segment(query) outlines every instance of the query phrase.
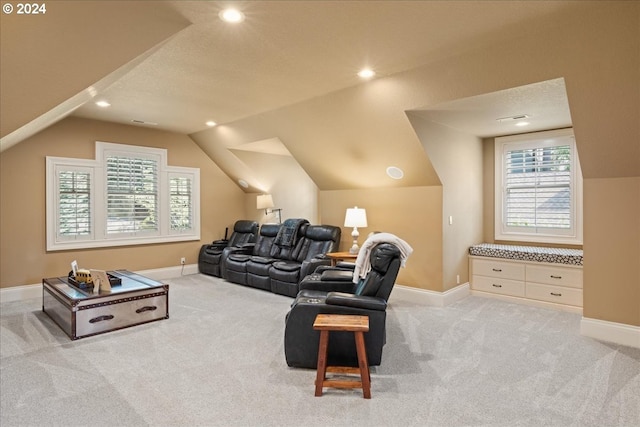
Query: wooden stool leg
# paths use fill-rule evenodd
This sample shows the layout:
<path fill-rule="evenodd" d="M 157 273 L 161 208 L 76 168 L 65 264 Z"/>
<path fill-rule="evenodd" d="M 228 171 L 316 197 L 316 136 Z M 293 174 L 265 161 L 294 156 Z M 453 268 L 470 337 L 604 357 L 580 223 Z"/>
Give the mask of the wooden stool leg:
<path fill-rule="evenodd" d="M 365 399 L 371 399 L 370 382 L 370 375 L 369 368 L 364 339 L 363 332 L 357 331 L 353 333 L 355 334 L 356 347 L 360 371 L 363 393 Z"/>
<path fill-rule="evenodd" d="M 328 330 L 320 330 L 320 336 L 318 354 L 317 375 L 315 385 L 315 396 L 322 396 L 323 390 L 323 384 L 326 377 L 327 359 L 328 344 L 329 332 Z"/>

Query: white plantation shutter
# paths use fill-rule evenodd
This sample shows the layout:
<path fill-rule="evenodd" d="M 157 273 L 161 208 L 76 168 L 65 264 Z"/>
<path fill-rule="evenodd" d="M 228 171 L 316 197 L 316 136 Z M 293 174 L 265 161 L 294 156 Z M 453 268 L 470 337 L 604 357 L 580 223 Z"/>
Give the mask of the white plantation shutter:
<path fill-rule="evenodd" d="M 91 171 L 74 169 L 62 169 L 57 172 L 57 188 L 58 192 L 57 205 L 57 216 L 58 222 L 57 233 L 59 238 L 87 238 L 91 233 L 92 222 L 91 201 L 91 195 L 92 175 Z"/>
<path fill-rule="evenodd" d="M 111 155 L 106 157 L 107 207 L 107 225 L 106 229 L 107 235 L 117 233 L 134 233 L 142 231 L 158 231 L 158 178 L 159 167 L 157 159 L 125 156 L 119 155 Z"/>
<path fill-rule="evenodd" d="M 496 175 L 495 239 L 555 243 L 581 244 L 582 228 L 581 219 L 582 201 L 581 174 L 572 129 L 558 130 L 496 138 Z"/>
<path fill-rule="evenodd" d="M 176 176 L 170 173 L 169 189 L 170 187 L 170 214 L 171 230 L 175 231 L 190 230 L 193 226 L 192 180 L 189 176 Z"/>
<path fill-rule="evenodd" d="M 167 149 L 96 142 L 96 160 L 46 157 L 46 184 L 47 249 L 48 251 L 200 240 L 199 197 L 199 168 L 167 166 Z"/>
<path fill-rule="evenodd" d="M 552 147 L 510 150 L 506 151 L 505 162 L 506 219 L 507 226 L 527 227 L 532 229 L 543 228 L 569 229 L 571 225 L 571 147 L 566 145 Z"/>

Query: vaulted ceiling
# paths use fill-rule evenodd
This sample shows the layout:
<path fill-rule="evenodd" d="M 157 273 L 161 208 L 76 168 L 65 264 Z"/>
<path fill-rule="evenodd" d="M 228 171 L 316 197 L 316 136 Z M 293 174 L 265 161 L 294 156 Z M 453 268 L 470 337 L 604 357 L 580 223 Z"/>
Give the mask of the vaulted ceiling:
<path fill-rule="evenodd" d="M 323 121 L 357 120 L 367 121 L 364 117 L 325 114 L 322 98 L 332 96 L 335 102 L 348 89 L 351 96 L 371 97 L 357 88 L 377 85 L 382 94 L 386 78 L 504 41 L 508 37 L 524 37 L 541 30 L 541 23 L 553 22 L 557 14 L 570 15 L 582 2 L 548 1 L 177 1 L 118 2 L 102 1 L 58 1 L 47 3 L 47 15 L 24 17 L 2 14 L 1 65 L 1 149 L 5 149 L 68 115 L 149 127 L 190 135 L 217 163 L 225 161 L 215 145 L 225 138 L 231 141 L 224 149 L 275 152 L 294 155 L 322 188 L 338 188 L 347 185 L 315 170 L 310 160 L 305 159 L 304 144 L 272 129 L 241 136 L 224 134 L 225 125 L 241 122 L 249 123 L 260 115 L 260 122 L 273 119 L 273 125 L 284 118 L 277 112 L 295 111 L 290 120 L 301 113 L 291 106 L 310 105 L 316 116 L 315 126 L 322 127 Z M 571 122 L 565 98 L 551 104 L 546 96 L 553 89 L 553 97 L 565 95 L 563 82 L 556 80 L 552 84 L 439 105 L 431 109 L 414 104 L 412 109 L 425 117 L 485 137 L 493 131 L 472 123 L 478 111 L 519 115 L 522 111 L 510 109 L 509 101 L 526 99 L 538 118 L 554 112 L 557 127 Z M 237 24 L 224 23 L 217 14 L 228 5 L 243 11 L 246 20 Z M 337 139 L 335 133 L 325 135 L 343 145 L 369 136 L 352 134 L 347 130 Z M 373 82 L 363 82 L 356 74 L 362 67 L 371 67 L 377 74 Z M 358 143 L 353 144 L 350 159 L 369 158 Z M 402 147 L 407 155 L 425 163 L 426 157 L 415 154 L 419 146 Z M 106 99 L 112 106 L 100 109 L 94 102 Z M 209 130 L 205 122 L 214 120 L 219 126 Z M 414 182 L 419 184 L 431 179 L 423 174 Z M 419 177 L 422 169 L 430 169 L 421 164 L 414 166 Z M 381 149 L 379 158 L 388 158 L 388 153 Z"/>
<path fill-rule="evenodd" d="M 110 100 L 111 108 L 101 109 L 85 98 L 74 115 L 124 123 L 134 120 L 156 123 L 158 128 L 189 134 L 205 129 L 207 120 L 226 123 L 361 83 L 355 73 L 365 66 L 372 67 L 381 77 L 416 67 L 430 61 L 497 40 L 501 37 L 500 29 L 514 26 L 568 7 L 564 2 L 442 1 L 294 1 L 244 2 L 190 1 L 159 2 L 58 1 L 48 5 L 47 15 L 28 17 L 2 14 L 2 138 L 84 90 L 96 85 L 101 79 L 144 53 L 148 56 L 86 98 Z M 229 24 L 218 19 L 218 13 L 230 3 L 243 11 L 247 19 L 239 24 Z M 15 111 L 16 101 L 28 95 L 51 100 L 46 105 L 25 113 Z M 148 50 L 161 41 L 163 45 L 149 54 Z"/>

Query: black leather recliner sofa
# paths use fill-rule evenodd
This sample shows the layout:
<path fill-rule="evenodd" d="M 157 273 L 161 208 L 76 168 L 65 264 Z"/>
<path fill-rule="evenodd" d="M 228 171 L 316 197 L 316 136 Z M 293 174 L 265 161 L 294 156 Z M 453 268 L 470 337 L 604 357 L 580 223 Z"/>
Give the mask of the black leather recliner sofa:
<path fill-rule="evenodd" d="M 263 224 L 260 228 L 258 237 L 254 245 L 232 250 L 225 259 L 225 265 L 223 278 L 232 282 L 244 285 L 248 285 L 247 274 L 247 264 L 252 259 L 262 258 L 269 259 L 273 244 L 281 227 L 281 224 Z M 264 289 L 270 290 L 270 285 Z"/>
<path fill-rule="evenodd" d="M 288 219 L 281 225 L 266 224 L 262 226 L 257 242 L 253 248 L 236 249 L 229 252 L 223 260 L 223 278 L 230 281 L 288 296 L 294 297 L 298 294 L 300 280 L 315 270 L 320 265 L 330 265 L 330 260 L 323 254 L 338 250 L 341 234 L 341 229 L 335 226 L 327 225 L 310 225 L 306 219 Z"/>
<path fill-rule="evenodd" d="M 305 277 L 300 284 L 300 290 L 286 317 L 284 344 L 286 362 L 290 367 L 316 368 L 319 338 L 319 332 L 313 329 L 313 322 L 318 314 L 338 314 L 365 315 L 369 317 L 370 329 L 365 335 L 365 344 L 370 367 L 381 364 L 382 351 L 386 338 L 386 312 L 387 302 L 394 285 L 401 263 L 401 254 L 399 248 L 390 243 L 380 243 L 371 249 L 370 257 L 371 269 L 365 278 L 360 280 L 358 284 L 352 283 L 353 271 L 341 269 L 331 269 Z M 353 334 L 348 332 L 332 332 L 329 343 L 328 354 L 328 364 L 340 366 L 358 366 Z"/>
<path fill-rule="evenodd" d="M 223 240 L 204 245 L 200 249 L 198 260 L 199 271 L 205 274 L 222 277 L 223 260 L 230 251 L 256 241 L 259 225 L 256 221 L 240 220 L 234 224 L 234 229 L 231 236 L 228 241 Z"/>

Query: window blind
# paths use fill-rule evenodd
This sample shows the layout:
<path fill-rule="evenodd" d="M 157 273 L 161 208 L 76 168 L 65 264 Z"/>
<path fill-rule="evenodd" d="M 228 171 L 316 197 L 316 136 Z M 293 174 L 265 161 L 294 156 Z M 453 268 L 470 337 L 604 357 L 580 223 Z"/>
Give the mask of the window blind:
<path fill-rule="evenodd" d="M 158 162 L 154 159 L 120 156 L 109 156 L 106 160 L 107 192 L 107 234 L 124 233 L 133 233 L 145 230 L 158 230 Z"/>
<path fill-rule="evenodd" d="M 507 226 L 541 229 L 567 229 L 571 227 L 571 202 L 572 198 L 571 173 L 571 158 L 572 154 L 570 145 L 560 145 L 539 148 L 508 150 L 505 157 L 505 190 L 506 194 L 505 219 Z"/>
<path fill-rule="evenodd" d="M 83 172 L 66 170 L 58 172 L 58 235 L 66 237 L 83 236 L 88 236 L 91 232 L 91 200 L 90 196 L 91 182 L 91 175 L 87 172 Z"/>
<path fill-rule="evenodd" d="M 192 228 L 193 215 L 192 202 L 192 183 L 190 178 L 186 177 L 172 177 L 170 180 L 170 207 L 171 229 L 174 230 L 187 230 Z"/>

